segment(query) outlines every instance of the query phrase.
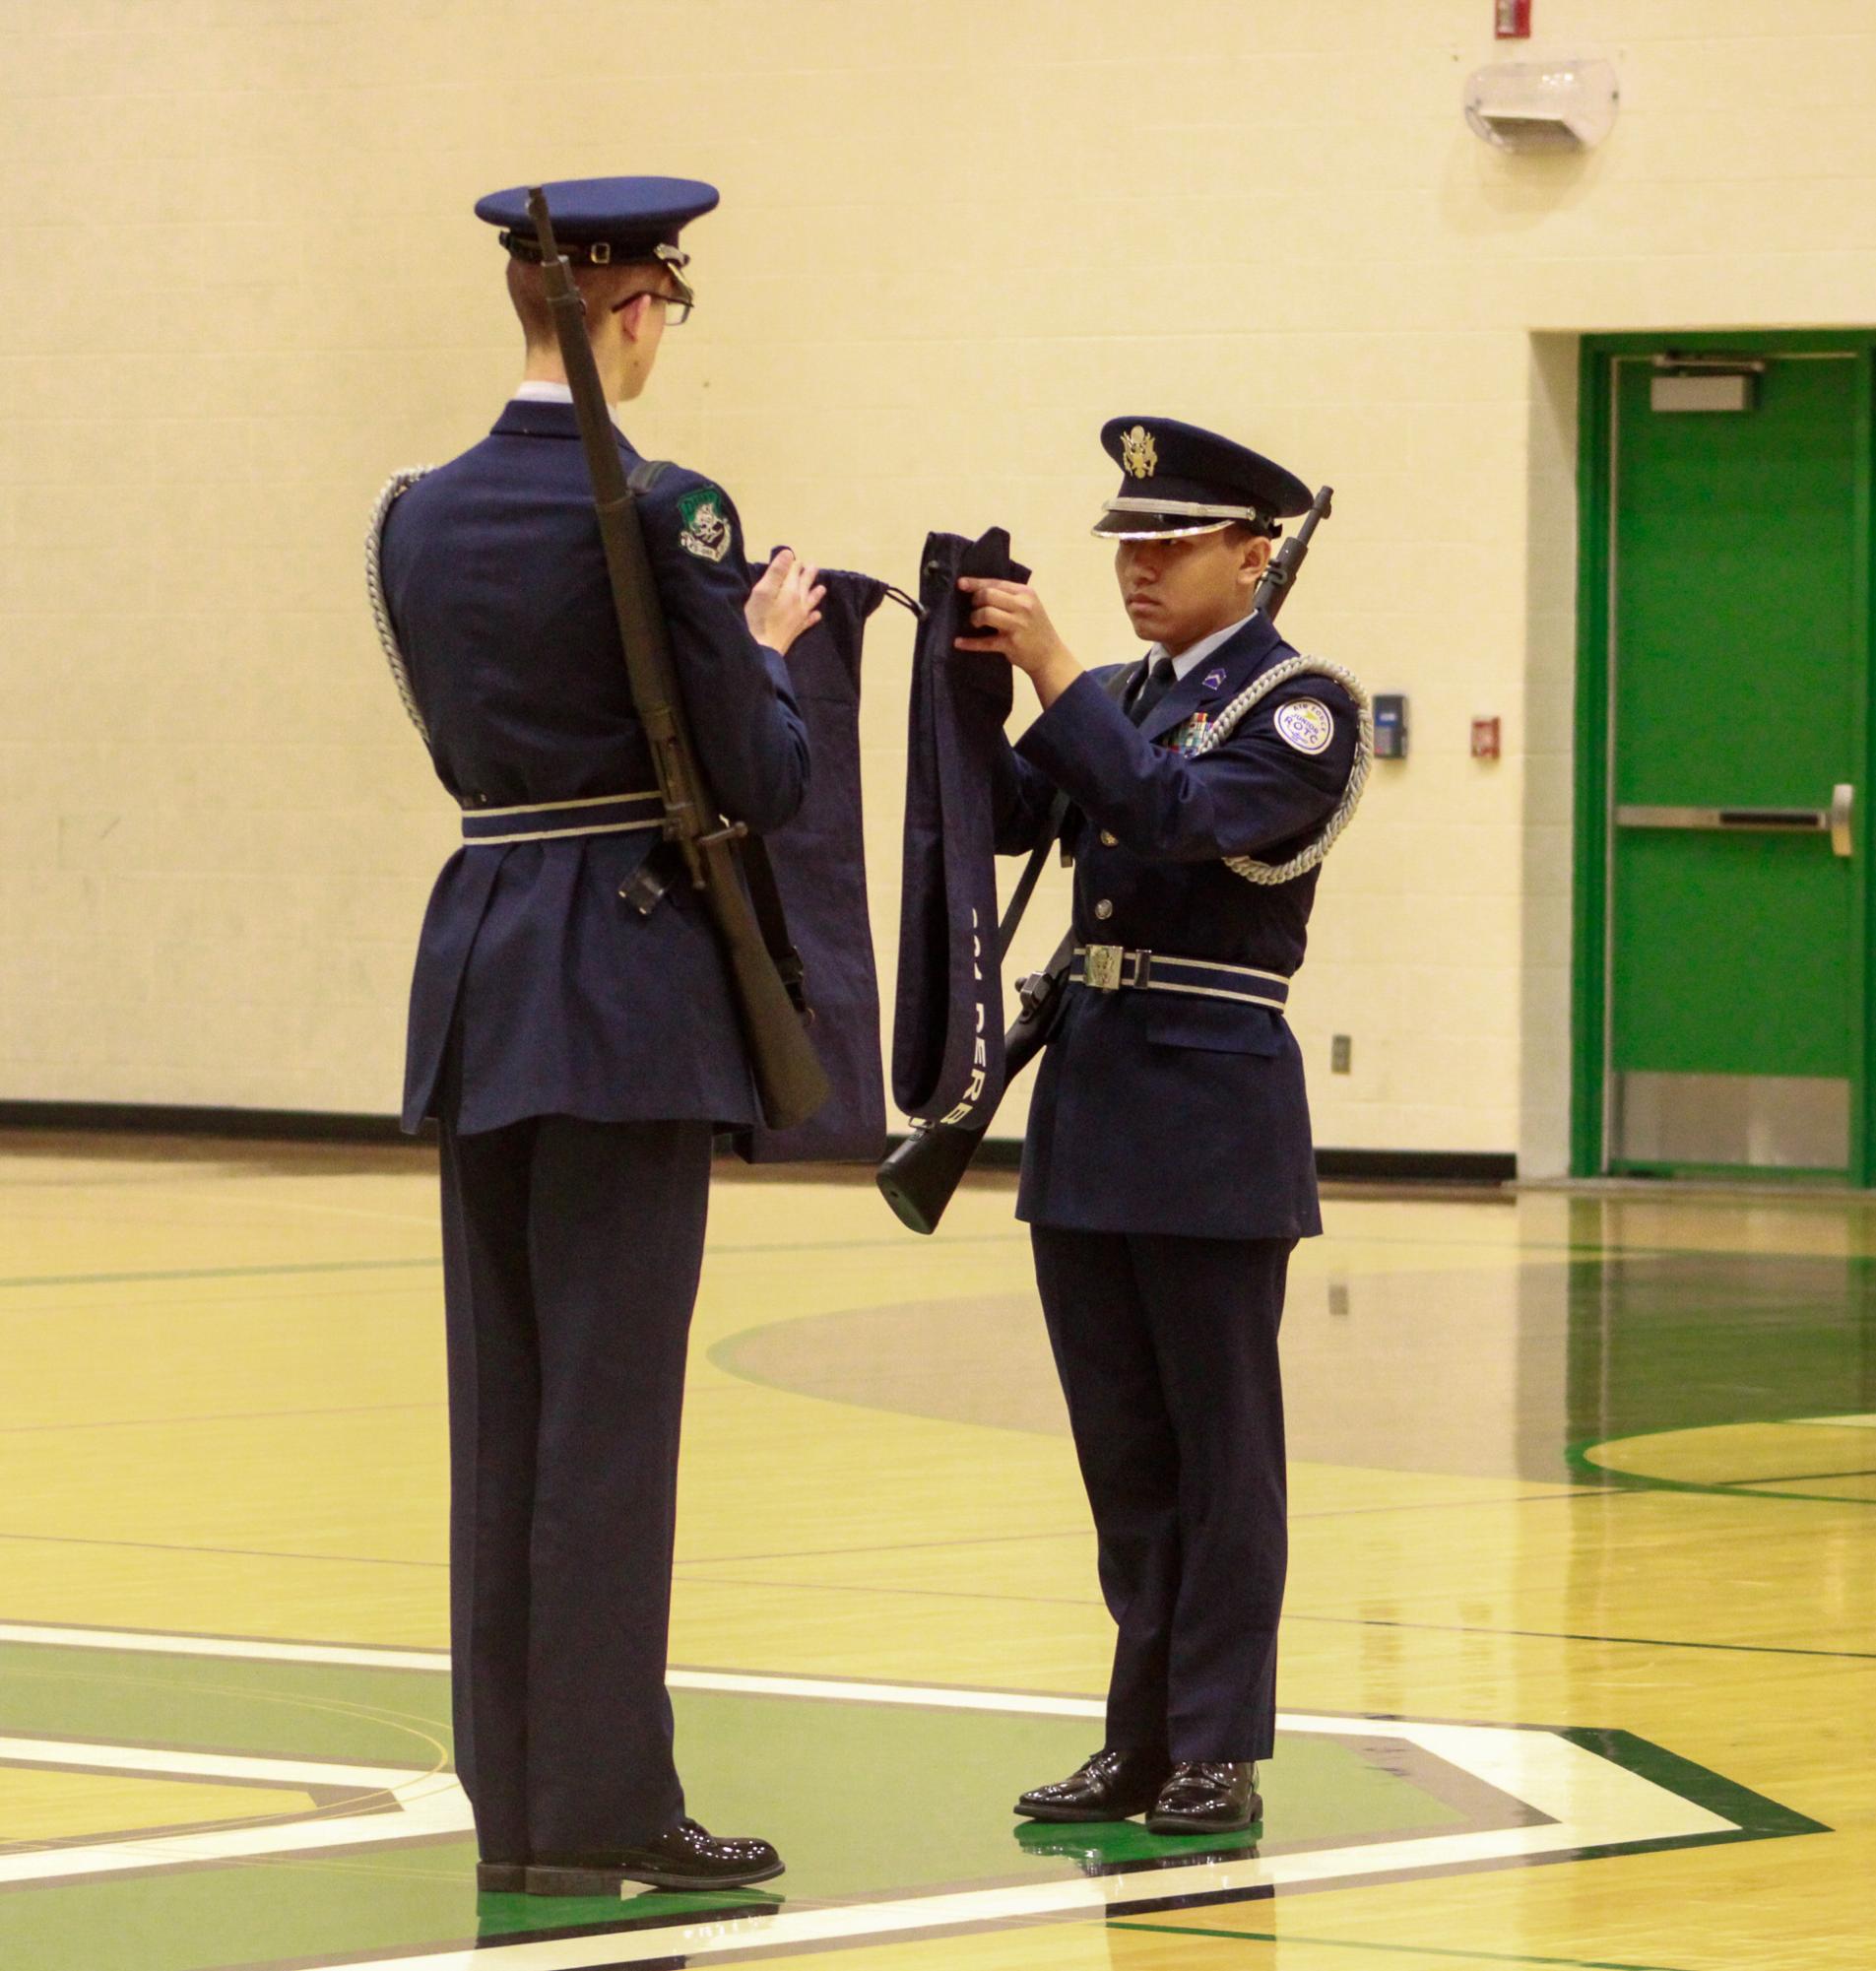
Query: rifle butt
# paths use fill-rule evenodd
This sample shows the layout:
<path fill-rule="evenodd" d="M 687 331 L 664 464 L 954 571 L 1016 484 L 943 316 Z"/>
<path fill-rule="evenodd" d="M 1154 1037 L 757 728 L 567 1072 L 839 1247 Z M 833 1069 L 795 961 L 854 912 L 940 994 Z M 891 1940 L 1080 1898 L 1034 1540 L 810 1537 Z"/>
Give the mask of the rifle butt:
<path fill-rule="evenodd" d="M 766 1127 L 783 1131 L 809 1120 L 828 1098 L 832 1086 L 797 1009 L 751 922 L 745 935 L 726 936 L 734 992 Z"/>
<path fill-rule="evenodd" d="M 877 1187 L 897 1216 L 911 1230 L 926 1235 L 934 1233 L 983 1139 L 987 1124 L 968 1128 L 937 1124 L 914 1134 L 888 1154 L 875 1171 Z"/>
<path fill-rule="evenodd" d="M 876 1185 L 901 1221 L 917 1233 L 933 1234 L 985 1137 L 1001 1102 L 1001 1094 L 1043 1049 L 1053 1024 L 1048 1004 L 1035 1015 L 1023 1014 L 1005 1032 L 1003 1088 L 989 1112 L 967 1126 L 934 1124 L 908 1138 L 883 1160 L 876 1171 Z"/>

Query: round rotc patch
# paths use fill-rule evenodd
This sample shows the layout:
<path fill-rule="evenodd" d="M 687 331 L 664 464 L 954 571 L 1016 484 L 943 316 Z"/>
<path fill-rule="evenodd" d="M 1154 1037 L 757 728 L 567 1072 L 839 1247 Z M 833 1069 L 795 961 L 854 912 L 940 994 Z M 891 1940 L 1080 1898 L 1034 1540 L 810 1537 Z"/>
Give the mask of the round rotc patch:
<path fill-rule="evenodd" d="M 1274 718 L 1276 732 L 1292 749 L 1307 756 L 1317 756 L 1325 752 L 1332 740 L 1334 729 L 1332 715 L 1321 701 L 1306 698 L 1286 702 L 1277 709 Z"/>

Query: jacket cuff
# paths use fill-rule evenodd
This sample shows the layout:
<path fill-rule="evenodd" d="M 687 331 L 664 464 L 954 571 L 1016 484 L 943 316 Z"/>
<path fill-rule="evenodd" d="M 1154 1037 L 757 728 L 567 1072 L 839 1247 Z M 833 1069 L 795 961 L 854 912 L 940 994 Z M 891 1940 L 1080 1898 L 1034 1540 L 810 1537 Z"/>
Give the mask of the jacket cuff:
<path fill-rule="evenodd" d="M 795 701 L 794 688 L 784 656 L 772 647 L 764 643 L 758 643 L 757 647 L 761 655 L 770 683 L 792 705 Z"/>

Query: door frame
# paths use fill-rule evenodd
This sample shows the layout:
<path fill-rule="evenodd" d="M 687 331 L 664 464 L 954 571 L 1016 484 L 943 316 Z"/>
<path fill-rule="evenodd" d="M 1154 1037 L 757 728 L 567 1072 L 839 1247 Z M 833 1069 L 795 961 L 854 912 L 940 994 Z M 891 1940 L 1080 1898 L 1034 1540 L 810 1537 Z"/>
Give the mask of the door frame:
<path fill-rule="evenodd" d="M 1853 972 L 1863 1012 L 1851 1034 L 1849 1184 L 1862 1188 L 1876 1183 L 1876 1016 L 1869 987 L 1870 933 L 1876 898 L 1871 809 L 1876 803 L 1876 751 L 1871 663 L 1876 644 L 1871 564 L 1876 558 L 1876 513 L 1871 482 L 1876 473 L 1876 423 L 1872 410 L 1872 375 L 1876 373 L 1876 329 L 1828 331 L 1663 331 L 1584 336 L 1580 348 L 1577 647 L 1572 983 L 1571 1172 L 1579 1178 L 1605 1174 L 1609 1001 L 1607 928 L 1612 845 L 1609 807 L 1612 668 L 1610 648 L 1614 510 L 1612 481 L 1614 357 L 1677 353 L 1786 356 L 1848 353 L 1858 358 L 1855 450 L 1861 466 L 1853 492 L 1853 524 L 1864 551 L 1857 558 L 1852 611 L 1858 656 L 1851 690 L 1858 735 L 1851 940 Z"/>

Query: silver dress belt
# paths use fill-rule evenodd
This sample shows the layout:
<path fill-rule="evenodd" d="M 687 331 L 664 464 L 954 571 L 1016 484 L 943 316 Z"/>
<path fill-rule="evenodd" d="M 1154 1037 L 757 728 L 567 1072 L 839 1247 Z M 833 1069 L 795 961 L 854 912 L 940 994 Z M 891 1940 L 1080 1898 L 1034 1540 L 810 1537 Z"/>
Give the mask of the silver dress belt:
<path fill-rule="evenodd" d="M 1105 945 L 1075 948 L 1068 981 L 1103 993 L 1127 989 L 1165 991 L 1261 1006 L 1281 1012 L 1286 1007 L 1289 981 L 1284 975 L 1257 968 Z"/>
<path fill-rule="evenodd" d="M 464 843 L 496 845 L 535 840 L 545 840 L 663 828 L 664 816 L 659 793 L 655 791 L 497 808 L 464 809 L 461 820 Z"/>

